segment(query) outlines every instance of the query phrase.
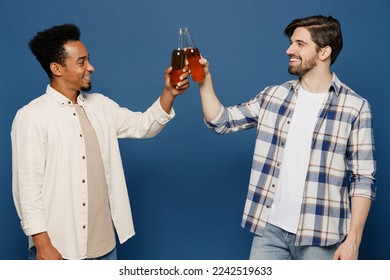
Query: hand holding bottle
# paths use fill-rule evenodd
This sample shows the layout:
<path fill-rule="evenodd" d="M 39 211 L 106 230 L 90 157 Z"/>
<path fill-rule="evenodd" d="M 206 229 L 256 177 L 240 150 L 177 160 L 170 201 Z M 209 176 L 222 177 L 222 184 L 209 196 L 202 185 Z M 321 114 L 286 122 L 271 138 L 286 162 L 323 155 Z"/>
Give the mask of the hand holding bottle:
<path fill-rule="evenodd" d="M 206 77 L 210 72 L 209 65 L 209 64 L 208 60 L 201 56 L 201 60 L 200 58 L 199 63 L 203 68 L 203 70 L 205 74 L 205 79 Z"/>
<path fill-rule="evenodd" d="M 188 66 L 186 64 L 182 69 L 176 70 L 171 66 L 165 70 L 165 89 L 169 91 L 173 92 L 173 95 L 178 95 L 182 93 L 183 91 L 189 87 L 189 75 L 190 75 Z M 174 77 L 175 81 L 174 84 L 172 79 L 172 77 L 173 79 Z"/>

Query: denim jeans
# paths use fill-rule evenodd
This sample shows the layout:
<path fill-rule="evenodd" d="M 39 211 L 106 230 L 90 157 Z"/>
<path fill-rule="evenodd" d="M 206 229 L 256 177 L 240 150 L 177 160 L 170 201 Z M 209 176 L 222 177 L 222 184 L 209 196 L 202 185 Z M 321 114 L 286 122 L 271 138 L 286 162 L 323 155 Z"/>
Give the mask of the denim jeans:
<path fill-rule="evenodd" d="M 87 258 L 83 260 L 117 260 L 117 256 L 116 247 L 114 249 L 105 255 L 101 256 L 102 257 L 92 258 Z M 34 245 L 31 249 L 30 247 L 28 259 L 31 260 L 35 260 L 36 258 L 37 251 L 35 246 Z"/>
<path fill-rule="evenodd" d="M 335 252 L 341 243 L 342 242 L 329 246 L 295 246 L 296 235 L 288 232 L 274 225 L 267 223 L 263 237 L 255 235 L 253 241 L 249 259 L 254 260 L 331 260 Z"/>

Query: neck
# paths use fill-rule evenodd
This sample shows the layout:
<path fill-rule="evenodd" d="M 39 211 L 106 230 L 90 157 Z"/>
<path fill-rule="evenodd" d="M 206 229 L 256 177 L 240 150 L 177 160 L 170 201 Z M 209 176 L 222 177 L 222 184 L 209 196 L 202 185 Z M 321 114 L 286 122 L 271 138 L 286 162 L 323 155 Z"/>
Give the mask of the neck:
<path fill-rule="evenodd" d="M 314 70 L 309 72 L 304 75 L 305 76 L 300 77 L 300 82 L 302 87 L 306 90 L 313 93 L 323 93 L 328 91 L 332 81 L 333 77 L 333 76 L 329 69 L 321 71 L 317 69 L 316 70 L 312 69 Z"/>
<path fill-rule="evenodd" d="M 77 98 L 80 92 L 79 90 L 74 90 L 63 87 L 57 82 L 54 79 L 50 84 L 51 87 L 63 95 L 70 100 L 73 104 L 77 104 Z"/>

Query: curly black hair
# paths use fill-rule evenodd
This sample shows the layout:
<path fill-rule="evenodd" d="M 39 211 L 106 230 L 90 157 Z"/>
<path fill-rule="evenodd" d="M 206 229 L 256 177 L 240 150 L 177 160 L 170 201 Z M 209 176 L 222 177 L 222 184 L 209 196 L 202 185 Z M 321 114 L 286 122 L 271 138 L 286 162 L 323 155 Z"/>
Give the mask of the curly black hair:
<path fill-rule="evenodd" d="M 50 65 L 53 61 L 62 65 L 63 65 L 65 59 L 67 54 L 63 45 L 70 41 L 80 41 L 80 29 L 76 25 L 72 24 L 64 24 L 62 25 L 58 25 L 37 33 L 29 42 L 29 47 L 31 51 L 35 56 L 50 79 L 52 78 L 52 73 L 50 69 Z"/>

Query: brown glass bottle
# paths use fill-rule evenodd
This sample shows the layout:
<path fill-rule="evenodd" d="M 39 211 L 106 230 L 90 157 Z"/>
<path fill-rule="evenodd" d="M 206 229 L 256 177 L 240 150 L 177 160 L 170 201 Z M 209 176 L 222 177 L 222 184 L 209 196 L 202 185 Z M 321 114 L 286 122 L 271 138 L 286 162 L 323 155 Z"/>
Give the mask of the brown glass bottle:
<path fill-rule="evenodd" d="M 199 62 L 200 57 L 201 59 L 200 53 L 198 48 L 187 48 L 186 51 L 186 57 L 188 61 L 188 65 L 190 69 L 192 78 L 194 82 L 199 82 L 205 79 L 205 74 L 203 64 L 202 66 Z"/>
<path fill-rule="evenodd" d="M 180 77 L 183 73 L 183 69 L 185 65 L 185 54 L 184 50 L 173 50 L 172 53 L 171 64 L 172 70 L 170 76 L 170 84 L 174 86 L 175 86 L 181 81 Z"/>
<path fill-rule="evenodd" d="M 202 81 L 205 77 L 204 66 L 199 63 L 200 55 L 199 49 L 195 45 L 191 33 L 190 29 L 187 27 L 183 27 L 179 29 L 178 48 L 186 50 L 186 57 L 193 81 L 198 82 Z"/>

